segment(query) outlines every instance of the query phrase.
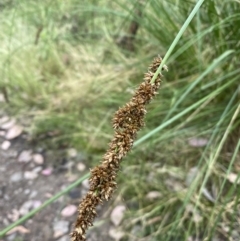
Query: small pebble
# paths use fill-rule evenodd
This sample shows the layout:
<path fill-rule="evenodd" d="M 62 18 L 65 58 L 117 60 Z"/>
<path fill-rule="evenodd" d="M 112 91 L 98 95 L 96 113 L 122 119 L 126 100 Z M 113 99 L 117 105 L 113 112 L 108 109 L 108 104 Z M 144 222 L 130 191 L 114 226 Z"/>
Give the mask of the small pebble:
<path fill-rule="evenodd" d="M 41 174 L 42 172 L 42 175 L 47 176 L 51 175 L 53 170 L 50 166 L 49 168 L 47 168 L 43 170 L 42 170 Z"/>
<path fill-rule="evenodd" d="M 33 207 L 34 209 L 40 207 L 42 203 L 42 202 L 38 200 L 34 200 L 33 203 Z"/>
<path fill-rule="evenodd" d="M 89 180 L 87 179 L 83 181 L 82 184 L 83 187 L 88 190 L 90 186 L 89 184 Z"/>
<path fill-rule="evenodd" d="M 4 198 L 6 201 L 9 201 L 10 199 L 9 195 L 5 195 Z"/>
<path fill-rule="evenodd" d="M 30 193 L 29 198 L 31 198 L 31 199 L 36 197 L 38 193 L 36 190 L 34 190 Z"/>
<path fill-rule="evenodd" d="M 109 232 L 109 236 L 115 240 L 116 241 L 118 241 L 122 239 L 125 234 L 124 233 L 124 232 L 115 228 L 110 228 Z"/>
<path fill-rule="evenodd" d="M 0 166 L 0 172 L 5 172 L 6 171 L 6 167 L 4 166 Z"/>
<path fill-rule="evenodd" d="M 12 241 L 16 240 L 17 233 L 13 233 L 9 235 L 8 234 L 7 239 L 8 241 Z"/>
<path fill-rule="evenodd" d="M 21 162 L 26 163 L 31 161 L 32 159 L 32 151 L 30 150 L 26 150 L 22 151 L 18 157 L 18 161 Z"/>
<path fill-rule="evenodd" d="M 22 216 L 26 214 L 32 209 L 33 205 L 33 201 L 31 200 L 29 200 L 24 203 L 22 205 L 19 211 L 19 212 Z"/>
<path fill-rule="evenodd" d="M 3 116 L 5 117 L 1 117 L 0 120 L 0 125 L 2 128 L 2 124 L 8 121 L 9 119 L 9 117 L 7 116 Z"/>
<path fill-rule="evenodd" d="M 5 136 L 6 139 L 9 140 L 15 139 L 16 137 L 20 136 L 23 131 L 23 127 L 18 125 L 15 125 L 11 127 L 7 132 Z"/>
<path fill-rule="evenodd" d="M 1 146 L 2 149 L 5 150 L 9 149 L 10 145 L 11 147 L 11 142 L 7 141 L 4 141 Z"/>
<path fill-rule="evenodd" d="M 28 180 L 32 180 L 37 178 L 38 176 L 38 174 L 32 171 L 27 171 L 25 172 L 24 173 L 24 178 Z"/>
<path fill-rule="evenodd" d="M 156 191 L 150 191 L 146 196 L 147 199 L 151 200 L 160 198 L 162 196 L 160 192 Z"/>
<path fill-rule="evenodd" d="M 30 189 L 26 189 L 25 191 L 24 189 L 24 194 L 27 195 L 30 193 Z"/>
<path fill-rule="evenodd" d="M 53 237 L 55 238 L 58 238 L 65 234 L 69 232 L 69 228 L 70 222 L 63 220 L 59 220 L 61 221 L 54 222 L 53 227 L 54 233 Z"/>
<path fill-rule="evenodd" d="M 4 226 L 8 226 L 10 223 L 8 219 L 7 218 L 3 218 L 2 222 Z"/>
<path fill-rule="evenodd" d="M 38 173 L 42 171 L 42 168 L 43 167 L 39 166 L 37 167 L 32 170 L 34 173 Z"/>
<path fill-rule="evenodd" d="M 17 172 L 13 174 L 10 176 L 10 181 L 13 182 L 20 182 L 18 181 L 22 180 L 22 173 L 21 172 Z"/>
<path fill-rule="evenodd" d="M 69 149 L 68 148 L 67 154 L 69 158 L 75 158 L 77 155 L 77 150 L 73 148 Z"/>
<path fill-rule="evenodd" d="M 78 175 L 74 174 L 71 174 L 71 173 L 67 175 L 67 181 L 69 182 L 73 182 L 78 179 Z"/>
<path fill-rule="evenodd" d="M 77 169 L 81 172 L 85 170 L 86 168 L 86 166 L 82 163 L 78 163 L 77 165 Z"/>
<path fill-rule="evenodd" d="M 12 119 L 8 121 L 3 123 L 2 125 L 1 123 L 1 129 L 3 129 L 7 130 L 11 128 L 16 122 L 16 120 L 14 119 Z"/>
<path fill-rule="evenodd" d="M 36 164 L 41 165 L 44 163 L 44 159 L 42 155 L 40 154 L 34 154 L 33 156 L 33 160 Z"/>
<path fill-rule="evenodd" d="M 69 205 L 67 206 L 61 211 L 61 215 L 64 217 L 69 217 L 73 215 L 77 210 L 77 206 L 73 205 Z"/>
<path fill-rule="evenodd" d="M 10 212 L 12 213 L 7 214 L 8 219 L 12 221 L 13 222 L 14 222 L 19 219 L 20 214 L 18 210 L 14 209 Z"/>
<path fill-rule="evenodd" d="M 110 218 L 112 222 L 115 226 L 119 226 L 119 225 L 121 222 L 124 216 L 124 212 L 126 211 L 126 207 L 123 205 L 119 205 L 117 206 L 113 209 L 111 213 Z"/>
<path fill-rule="evenodd" d="M 18 194 L 22 193 L 23 189 L 22 191 L 22 188 L 21 188 L 14 190 L 14 193 L 13 191 L 14 195 L 20 195 Z"/>
<path fill-rule="evenodd" d="M 202 147 L 207 145 L 208 143 L 208 139 L 202 138 L 198 138 L 194 137 L 196 138 L 191 138 L 188 140 L 188 144 L 191 146 L 196 147 Z"/>
<path fill-rule="evenodd" d="M 3 94 L 0 94 L 0 102 L 5 102 L 5 98 Z"/>

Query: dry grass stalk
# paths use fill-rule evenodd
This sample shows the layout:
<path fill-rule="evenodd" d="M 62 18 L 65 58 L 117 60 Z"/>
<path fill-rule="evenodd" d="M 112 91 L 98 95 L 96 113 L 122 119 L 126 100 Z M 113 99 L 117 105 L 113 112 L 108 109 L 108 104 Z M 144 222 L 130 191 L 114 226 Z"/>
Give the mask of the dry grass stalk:
<path fill-rule="evenodd" d="M 109 148 L 103 158 L 102 163 L 91 170 L 90 185 L 90 189 L 87 194 L 82 200 L 79 206 L 77 219 L 75 225 L 74 231 L 71 233 L 72 241 L 86 241 L 85 234 L 88 227 L 93 225 L 93 222 L 97 214 L 96 209 L 97 205 L 101 204 L 105 200 L 109 200 L 117 186 L 116 179 L 121 160 L 130 150 L 136 137 L 137 132 L 144 126 L 144 117 L 146 113 L 145 105 L 149 103 L 156 94 L 161 82 L 161 73 L 157 78 L 154 84 L 149 83 L 160 64 L 162 60 L 160 57 L 156 57 L 150 66 L 148 71 L 144 77 L 144 81 L 136 90 L 130 101 L 116 112 L 113 119 L 113 126 L 115 133 L 113 138 L 109 145 Z"/>

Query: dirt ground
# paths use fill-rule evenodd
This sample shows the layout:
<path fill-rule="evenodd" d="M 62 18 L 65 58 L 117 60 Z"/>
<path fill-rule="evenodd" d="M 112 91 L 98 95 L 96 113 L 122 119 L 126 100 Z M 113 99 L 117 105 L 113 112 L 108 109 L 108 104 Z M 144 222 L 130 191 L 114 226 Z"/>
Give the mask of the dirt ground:
<path fill-rule="evenodd" d="M 63 189 L 75 180 L 86 173 L 88 169 L 83 162 L 87 163 L 86 157 L 72 148 L 69 155 L 62 154 L 61 150 L 54 152 L 42 148 L 38 146 L 31 146 L 27 140 L 27 136 L 24 132 L 15 138 L 6 141 L 6 130 L 0 128 L 0 226 L 0 231 L 46 201 L 48 199 Z M 70 240 L 69 234 L 77 214 L 76 209 L 79 203 L 80 198 L 86 193 L 89 183 L 85 182 L 45 208 L 27 221 L 21 224 L 11 232 L 4 237 L 0 239 L 0 241 L 54 241 L 52 240 L 65 241 Z M 104 223 L 99 229 L 97 225 L 87 235 L 89 241 L 113 240 L 108 235 L 110 225 L 107 217 Z"/>

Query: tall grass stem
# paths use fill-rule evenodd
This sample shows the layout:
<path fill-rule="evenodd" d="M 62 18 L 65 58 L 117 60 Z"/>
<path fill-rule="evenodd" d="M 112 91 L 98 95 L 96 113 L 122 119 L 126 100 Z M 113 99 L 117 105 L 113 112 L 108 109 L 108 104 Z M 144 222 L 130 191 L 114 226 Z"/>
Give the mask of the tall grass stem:
<path fill-rule="evenodd" d="M 204 1 L 205 0 L 199 0 L 190 14 L 184 23 L 174 40 L 170 46 L 161 63 L 159 67 L 153 77 L 151 81 L 152 85 L 154 83 L 157 77 L 163 68 L 172 52 L 175 47 L 186 29 L 191 21 L 198 11 Z"/>

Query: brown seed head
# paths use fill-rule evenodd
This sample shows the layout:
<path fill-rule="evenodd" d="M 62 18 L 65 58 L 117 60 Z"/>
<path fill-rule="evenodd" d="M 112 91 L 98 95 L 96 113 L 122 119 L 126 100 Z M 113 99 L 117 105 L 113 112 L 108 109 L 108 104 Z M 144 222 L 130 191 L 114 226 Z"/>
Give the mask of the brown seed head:
<path fill-rule="evenodd" d="M 114 137 L 109 144 L 109 148 L 103 158 L 102 163 L 91 170 L 91 176 L 89 180 L 90 184 L 90 189 L 86 196 L 82 200 L 78 209 L 78 216 L 75 225 L 74 231 L 71 233 L 72 241 L 86 241 L 85 234 L 88 227 L 93 225 L 93 222 L 97 214 L 95 208 L 105 200 L 109 200 L 111 198 L 114 191 L 117 187 L 116 178 L 122 158 L 129 152 L 133 145 L 137 133 L 144 125 L 144 117 L 146 113 L 145 105 L 149 103 L 157 93 L 161 81 L 160 79 L 161 75 L 158 76 L 153 84 L 150 83 L 154 74 L 161 63 L 162 59 L 157 57 L 150 66 L 148 71 L 144 76 L 144 81 L 136 90 L 130 101 L 116 112 L 113 118 L 113 127 L 115 131 Z"/>

